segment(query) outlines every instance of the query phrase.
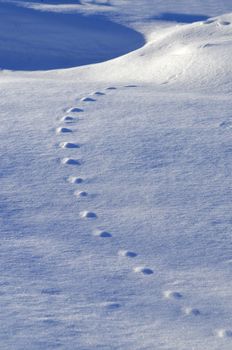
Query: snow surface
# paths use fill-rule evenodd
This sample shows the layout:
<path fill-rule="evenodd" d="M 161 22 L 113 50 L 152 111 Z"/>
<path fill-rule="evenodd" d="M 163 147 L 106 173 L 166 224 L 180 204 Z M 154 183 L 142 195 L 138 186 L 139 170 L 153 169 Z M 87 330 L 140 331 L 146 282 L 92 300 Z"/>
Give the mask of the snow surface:
<path fill-rule="evenodd" d="M 137 48 L 144 44 L 143 36 L 132 29 L 126 27 L 111 21 L 101 15 L 93 14 L 84 15 L 80 13 L 72 13 L 43 11 L 41 8 L 37 10 L 29 7 L 22 7 L 16 2 L 10 2 L 0 1 L 1 16 L 0 29 L 0 66 L 6 69 L 17 70 L 41 70 L 65 68 L 99 62 L 119 56 Z M 91 50 L 87 49 L 91 46 Z"/>
<path fill-rule="evenodd" d="M 0 297 L 1 305 L 0 350 L 72 349 L 87 350 L 232 350 L 232 309 L 231 302 L 232 278 L 231 202 L 232 146 L 232 98 L 232 4 L 229 0 L 159 1 L 150 0 L 74 1 L 68 5 L 59 1 L 29 2 L 0 0 L 0 88 L 1 99 L 0 236 Z"/>

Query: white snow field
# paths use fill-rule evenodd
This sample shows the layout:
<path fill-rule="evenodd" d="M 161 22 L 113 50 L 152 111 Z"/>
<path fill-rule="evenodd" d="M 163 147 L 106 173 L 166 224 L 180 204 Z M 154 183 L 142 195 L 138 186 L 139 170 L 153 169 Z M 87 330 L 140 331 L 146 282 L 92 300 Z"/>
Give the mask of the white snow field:
<path fill-rule="evenodd" d="M 0 350 L 228 350 L 232 349 L 232 61 L 232 2 L 228 0 L 168 0 L 54 1 L 0 1 L 0 141 Z"/>

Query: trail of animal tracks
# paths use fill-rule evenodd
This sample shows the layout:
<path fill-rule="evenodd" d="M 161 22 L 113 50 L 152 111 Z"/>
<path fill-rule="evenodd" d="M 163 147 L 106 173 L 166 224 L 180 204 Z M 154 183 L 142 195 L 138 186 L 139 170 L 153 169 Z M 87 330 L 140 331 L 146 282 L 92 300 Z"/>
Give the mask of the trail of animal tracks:
<path fill-rule="evenodd" d="M 231 94 L 232 6 L 228 1 L 192 2 L 190 16 L 187 2 L 166 1 L 166 3 L 143 0 L 143 7 L 138 10 L 139 2 L 113 0 L 109 3 L 83 0 L 64 5 L 59 0 L 48 3 L 0 2 L 0 29 L 0 76 L 1 94 L 0 159 L 0 299 L 1 307 L 0 348 L 4 350 L 70 349 L 87 350 L 230 350 L 232 346 L 231 274 L 232 270 L 231 210 L 232 138 Z M 48 30 L 47 35 L 43 30 L 39 41 L 43 20 Z M 10 14 L 18 20 L 9 21 Z M 13 31 L 19 20 L 20 28 Z M 30 28 L 30 35 L 24 35 Z"/>

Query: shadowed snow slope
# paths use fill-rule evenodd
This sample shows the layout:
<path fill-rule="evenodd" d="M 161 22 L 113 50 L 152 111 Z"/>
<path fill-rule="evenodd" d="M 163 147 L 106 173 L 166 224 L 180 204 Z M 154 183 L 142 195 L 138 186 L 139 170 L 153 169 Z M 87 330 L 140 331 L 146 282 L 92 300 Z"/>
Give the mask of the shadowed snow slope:
<path fill-rule="evenodd" d="M 79 13 L 72 14 L 68 13 L 62 13 L 48 12 L 21 7 L 15 3 L 6 3 L 0 2 L 0 68 L 14 70 L 45 70 L 72 67 L 87 64 L 95 63 L 111 59 L 129 52 L 143 45 L 144 41 L 142 35 L 133 30 L 119 24 L 112 23 L 111 21 L 100 15 L 85 16 Z"/>

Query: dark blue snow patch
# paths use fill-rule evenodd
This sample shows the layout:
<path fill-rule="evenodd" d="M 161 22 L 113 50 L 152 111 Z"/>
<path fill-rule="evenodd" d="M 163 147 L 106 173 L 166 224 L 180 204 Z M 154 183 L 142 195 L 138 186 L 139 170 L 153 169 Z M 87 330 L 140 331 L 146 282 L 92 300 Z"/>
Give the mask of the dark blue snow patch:
<path fill-rule="evenodd" d="M 67 68 L 102 62 L 120 56 L 137 49 L 145 44 L 144 37 L 139 33 L 120 24 L 114 23 L 102 15 L 96 15 L 86 16 L 80 13 L 62 13 L 37 10 L 20 6 L 20 2 L 10 3 L 0 2 L 0 69 L 33 71 L 34 70 L 45 70 Z"/>
<path fill-rule="evenodd" d="M 132 258 L 137 256 L 137 254 L 135 252 L 129 251 L 127 252 L 126 252 L 125 256 L 130 257 Z"/>
<path fill-rule="evenodd" d="M 145 274 L 149 275 L 154 273 L 152 269 L 148 268 L 144 268 L 144 270 L 143 268 L 141 272 L 144 274 Z"/>
<path fill-rule="evenodd" d="M 160 13 L 160 14 L 150 18 L 151 20 L 155 20 L 166 21 L 171 22 L 184 23 L 188 24 L 200 21 L 204 21 L 208 19 L 209 17 L 205 15 L 199 14 L 190 14 L 180 13 L 176 13 L 162 12 L 164 13 Z"/>

